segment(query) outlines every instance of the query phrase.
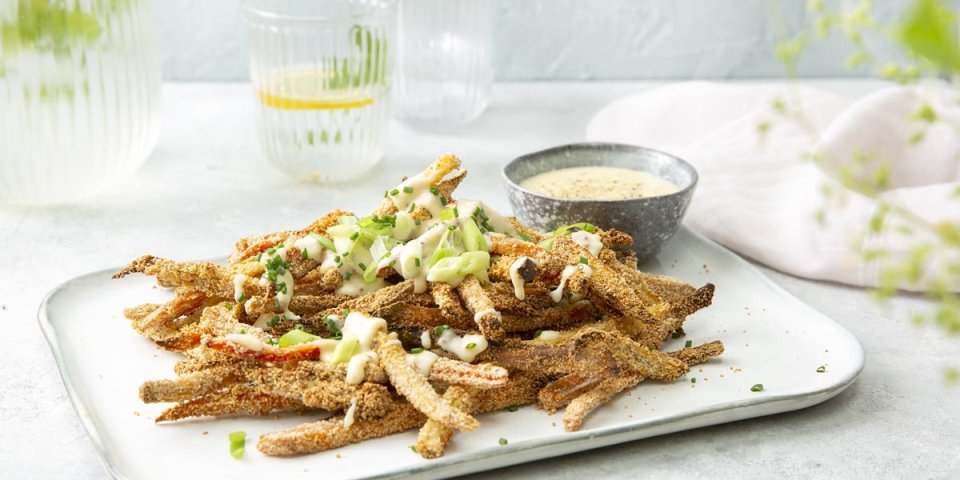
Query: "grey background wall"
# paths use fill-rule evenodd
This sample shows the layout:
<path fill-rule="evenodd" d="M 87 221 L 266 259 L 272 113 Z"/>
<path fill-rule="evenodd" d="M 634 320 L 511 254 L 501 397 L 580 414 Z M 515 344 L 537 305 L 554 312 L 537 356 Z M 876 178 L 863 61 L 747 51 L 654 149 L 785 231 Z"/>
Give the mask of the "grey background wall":
<path fill-rule="evenodd" d="M 802 0 L 499 0 L 497 9 L 496 58 L 497 78 L 504 80 L 602 80 L 697 78 L 750 78 L 780 76 L 785 72 L 773 55 L 778 33 L 773 17 L 774 8 L 779 8 L 788 30 L 796 30 L 810 21 Z M 153 0 L 166 80 L 242 80 L 248 77 L 243 26 L 238 0 Z M 799 76 L 816 77 L 866 76 L 867 70 L 846 70 L 842 63 L 851 50 L 848 42 L 836 35 L 814 45 L 802 58 L 798 70 Z M 894 20 L 902 10 L 906 0 L 875 0 L 875 15 L 883 21 Z M 878 53 L 891 54 L 884 47 Z"/>

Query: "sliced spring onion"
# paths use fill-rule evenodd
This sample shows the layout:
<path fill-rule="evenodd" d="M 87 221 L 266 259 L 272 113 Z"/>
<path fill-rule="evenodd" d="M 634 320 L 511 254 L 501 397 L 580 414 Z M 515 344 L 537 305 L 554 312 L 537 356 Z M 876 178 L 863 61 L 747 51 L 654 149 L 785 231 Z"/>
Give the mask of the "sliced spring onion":
<path fill-rule="evenodd" d="M 348 238 L 355 234 L 358 230 L 355 225 L 351 224 L 352 225 L 336 225 L 332 226 L 327 229 L 327 233 L 332 236 L 338 238 Z"/>
<path fill-rule="evenodd" d="M 392 249 L 398 242 L 392 238 L 385 236 L 377 236 L 370 248 L 370 252 L 374 263 L 377 263 L 390 254 Z"/>
<path fill-rule="evenodd" d="M 336 248 L 334 244 L 330 239 L 320 235 L 316 233 L 310 233 L 310 236 L 318 242 L 322 247 L 335 253 L 336 253 Z"/>
<path fill-rule="evenodd" d="M 468 251 L 489 251 L 489 247 L 482 233 L 476 223 L 472 218 L 467 218 L 461 221 L 461 225 L 463 233 L 463 238 L 465 249 Z"/>
<path fill-rule="evenodd" d="M 339 342 L 334 350 L 331 364 L 343 363 L 349 361 L 359 347 L 359 339 L 354 335 L 343 336 L 343 339 Z"/>
<path fill-rule="evenodd" d="M 557 237 L 568 235 L 572 233 L 572 230 L 577 229 L 586 231 L 593 234 L 596 230 L 596 226 L 586 222 L 572 224 L 563 226 L 558 228 L 550 234 L 548 238 L 538 243 L 538 246 L 549 250 L 552 249 L 554 242 Z M 523 239 L 529 241 L 529 237 L 519 232 L 518 232 Z"/>
<path fill-rule="evenodd" d="M 445 208 L 439 212 L 439 217 L 441 221 L 446 222 L 451 221 L 457 218 L 456 212 L 457 213 L 455 208 L 451 207 L 452 208 Z"/>
<path fill-rule="evenodd" d="M 244 454 L 246 435 L 245 431 L 237 431 L 229 434 L 230 448 L 230 453 L 233 458 L 238 459 L 242 458 Z"/>
<path fill-rule="evenodd" d="M 279 342 L 279 347 L 288 347 L 311 342 L 320 338 L 320 337 L 310 334 L 299 329 L 295 329 L 289 331 L 280 337 Z"/>
<path fill-rule="evenodd" d="M 363 276 L 364 282 L 368 284 L 372 283 L 376 280 L 378 271 L 378 267 L 377 263 L 373 262 L 364 269 Z"/>

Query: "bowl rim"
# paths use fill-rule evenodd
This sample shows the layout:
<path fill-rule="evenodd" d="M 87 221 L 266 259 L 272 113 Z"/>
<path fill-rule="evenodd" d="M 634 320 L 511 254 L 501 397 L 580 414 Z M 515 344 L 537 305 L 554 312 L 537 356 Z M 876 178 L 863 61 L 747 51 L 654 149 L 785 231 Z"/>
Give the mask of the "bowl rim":
<path fill-rule="evenodd" d="M 531 196 L 552 201 L 585 204 L 613 204 L 634 202 L 655 201 L 666 199 L 683 197 L 695 188 L 699 180 L 699 173 L 693 165 L 678 156 L 656 149 L 639 145 L 610 142 L 575 142 L 551 147 L 522 155 L 514 158 L 502 168 L 501 175 L 509 187 Z M 522 187 L 509 176 L 507 172 L 513 165 L 518 164 L 532 156 L 544 154 L 559 150 L 577 150 L 597 147 L 612 147 L 619 150 L 640 151 L 646 151 L 665 156 L 688 170 L 691 174 L 691 180 L 687 186 L 670 194 L 645 197 L 618 199 L 570 199 L 550 196 L 532 191 Z"/>

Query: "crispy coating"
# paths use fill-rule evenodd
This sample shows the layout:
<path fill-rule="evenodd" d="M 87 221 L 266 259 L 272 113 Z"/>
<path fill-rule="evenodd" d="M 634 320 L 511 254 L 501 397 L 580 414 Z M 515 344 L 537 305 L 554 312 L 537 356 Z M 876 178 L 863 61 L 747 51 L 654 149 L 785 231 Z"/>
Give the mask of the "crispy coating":
<path fill-rule="evenodd" d="M 416 451 L 424 458 L 430 459 L 442 456 L 455 430 L 448 426 L 429 418 L 420 429 L 415 447 Z M 452 386 L 443 394 L 443 399 L 455 407 L 467 411 L 471 410 L 471 400 L 468 392 L 460 387 Z"/>
<path fill-rule="evenodd" d="M 156 418 L 155 423 L 166 422 L 192 417 L 211 416 L 218 417 L 238 415 L 266 415 L 275 411 L 304 410 L 303 404 L 293 399 L 266 394 L 258 388 L 245 385 L 234 385 L 227 390 L 211 393 L 198 398 L 183 402 L 167 409 Z"/>
<path fill-rule="evenodd" d="M 142 384 L 139 391 L 139 397 L 144 403 L 177 402 L 192 399 L 196 397 L 205 395 L 221 388 L 228 383 L 233 383 L 237 378 L 235 369 L 230 366 L 222 365 L 184 375 L 172 380 L 167 379 L 148 381 Z"/>
<path fill-rule="evenodd" d="M 484 336 L 491 341 L 501 341 L 505 336 L 502 324 L 502 317 L 478 279 L 472 275 L 468 275 L 457 288 L 458 293 L 469 311 L 473 315 L 473 319 Z"/>
<path fill-rule="evenodd" d="M 246 237 L 237 242 L 226 266 L 205 262 L 179 262 L 147 255 L 135 260 L 115 275 L 117 279 L 136 272 L 154 276 L 160 286 L 176 288 L 175 297 L 165 304 L 146 304 L 124 310 L 133 327 L 160 347 L 183 355 L 174 366 L 175 378 L 147 381 L 139 389 L 143 402 L 177 402 L 157 418 L 158 423 L 199 416 L 260 415 L 282 410 L 322 410 L 334 416 L 289 430 L 262 435 L 257 447 L 265 454 L 283 456 L 317 452 L 422 426 L 416 448 L 426 459 L 443 455 L 454 430 L 473 430 L 480 424 L 474 414 L 534 403 L 550 411 L 565 409 L 563 419 L 566 430 L 579 430 L 592 412 L 621 392 L 645 380 L 672 381 L 687 373 L 691 367 L 723 353 L 723 344 L 717 341 L 672 352 L 659 351 L 664 339 L 683 330 L 686 317 L 711 304 L 715 288 L 710 283 L 698 289 L 680 280 L 639 271 L 630 236 L 614 229 L 596 231 L 603 245 L 596 257 L 567 236 L 539 233 L 510 218 L 520 237 L 487 232 L 491 261 L 487 283 L 469 275 L 455 288 L 445 283 L 430 283 L 428 292 L 415 293 L 414 280 L 405 280 L 390 266 L 376 272 L 387 287 L 354 298 L 334 293 L 345 283 L 338 269 L 323 269 L 294 246 L 297 240 L 312 233 L 323 235 L 348 212 L 334 210 L 302 229 Z M 296 327 L 328 339 L 341 333 L 339 324 L 350 310 L 386 319 L 388 332 L 377 334 L 360 378 L 353 370 L 347 383 L 348 363 L 330 364 L 329 339 L 279 348 L 275 339 Z M 437 341 L 435 327 L 449 325 L 457 334 L 482 333 L 490 344 L 472 363 L 456 360 L 454 349 L 429 348 L 437 357 L 425 375 L 405 348 L 428 347 Z M 275 285 L 260 278 L 266 274 L 258 256 L 282 243 L 286 248 L 287 269 L 296 279 L 287 312 L 281 310 Z M 447 203 L 453 203 L 453 192 L 466 176 L 457 157 L 445 154 L 423 172 L 428 182 Z M 521 256 L 530 259 L 523 269 L 523 300 L 518 300 L 509 269 Z M 396 213 L 394 201 L 387 197 L 373 214 L 382 216 Z M 412 214 L 416 220 L 432 220 L 432 213 L 423 206 L 414 206 Z M 550 297 L 566 269 L 568 274 L 560 302 Z M 245 333 L 264 340 L 263 345 L 230 334 Z M 567 270 L 585 260 L 591 269 Z M 537 244 L 550 237 L 549 251 Z"/>
<path fill-rule="evenodd" d="M 428 417 L 452 428 L 460 430 L 474 430 L 479 426 L 479 422 L 474 418 L 460 409 L 454 407 L 440 397 L 428 382 L 426 377 L 407 361 L 406 354 L 399 341 L 386 341 L 385 336 L 381 335 L 381 339 L 378 343 L 377 352 L 390 380 L 395 389 L 420 411 Z"/>
<path fill-rule="evenodd" d="M 482 364 L 476 365 L 465 362 L 444 357 L 440 357 L 432 365 L 428 377 L 432 381 L 438 381 L 458 385 L 465 385 L 485 389 L 501 387 L 507 383 L 509 377 L 508 372 L 505 368 L 491 364 Z"/>
<path fill-rule="evenodd" d="M 267 455 L 276 456 L 292 456 L 324 451 L 363 441 L 409 430 L 423 424 L 426 417 L 409 403 L 397 397 L 390 405 L 382 417 L 374 419 L 357 419 L 348 428 L 344 423 L 344 415 L 339 415 L 316 422 L 304 424 L 294 428 L 262 435 L 257 444 L 258 450 Z"/>
<path fill-rule="evenodd" d="M 439 324 L 458 325 L 463 325 L 469 322 L 470 318 L 459 297 L 453 287 L 445 283 L 434 283 L 430 285 L 430 290 L 434 303 L 438 306 L 444 322 Z"/>
<path fill-rule="evenodd" d="M 620 377 L 605 378 L 594 388 L 572 400 L 565 410 L 563 417 L 564 426 L 566 431 L 576 431 L 580 429 L 585 418 L 598 407 L 612 399 L 615 395 L 638 384 L 644 378 L 639 375 L 633 374 Z"/>

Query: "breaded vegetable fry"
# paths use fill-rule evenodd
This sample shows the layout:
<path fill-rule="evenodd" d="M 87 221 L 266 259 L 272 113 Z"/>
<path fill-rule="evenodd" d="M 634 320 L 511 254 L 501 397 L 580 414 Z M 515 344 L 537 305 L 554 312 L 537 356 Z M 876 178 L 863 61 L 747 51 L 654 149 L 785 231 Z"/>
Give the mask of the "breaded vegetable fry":
<path fill-rule="evenodd" d="M 455 430 L 475 430 L 481 423 L 474 415 L 531 404 L 552 412 L 562 410 L 565 430 L 582 429 L 590 414 L 621 392 L 646 381 L 672 382 L 689 372 L 691 367 L 723 354 L 723 343 L 715 341 L 670 352 L 659 351 L 666 338 L 695 328 L 684 324 L 689 316 L 711 304 L 715 289 L 711 283 L 698 288 L 676 279 L 639 270 L 630 235 L 587 223 L 568 225 L 551 232 L 538 232 L 480 202 L 456 199 L 453 192 L 467 176 L 457 156 L 443 155 L 420 173 L 385 191 L 377 210 L 365 216 L 335 209 L 304 227 L 245 237 L 236 242 L 227 263 L 184 262 L 144 255 L 114 275 L 116 279 L 136 272 L 155 277 L 158 285 L 176 289 L 167 303 L 139 305 L 123 310 L 134 329 L 161 348 L 182 356 L 173 366 L 176 377 L 143 382 L 138 393 L 144 403 L 170 403 L 157 422 L 204 416 L 262 415 L 277 411 L 310 411 L 321 415 L 296 428 L 262 435 L 257 446 L 266 455 L 289 456 L 322 451 L 420 427 L 416 449 L 425 459 L 443 456 Z"/>
<path fill-rule="evenodd" d="M 421 456 L 428 459 L 442 456 L 454 432 L 453 429 L 443 424 L 432 419 L 428 419 L 424 425 L 420 429 L 415 449 Z M 468 392 L 460 387 L 452 386 L 443 394 L 443 399 L 448 402 L 453 406 L 467 411 L 471 410 L 471 401 Z"/>

